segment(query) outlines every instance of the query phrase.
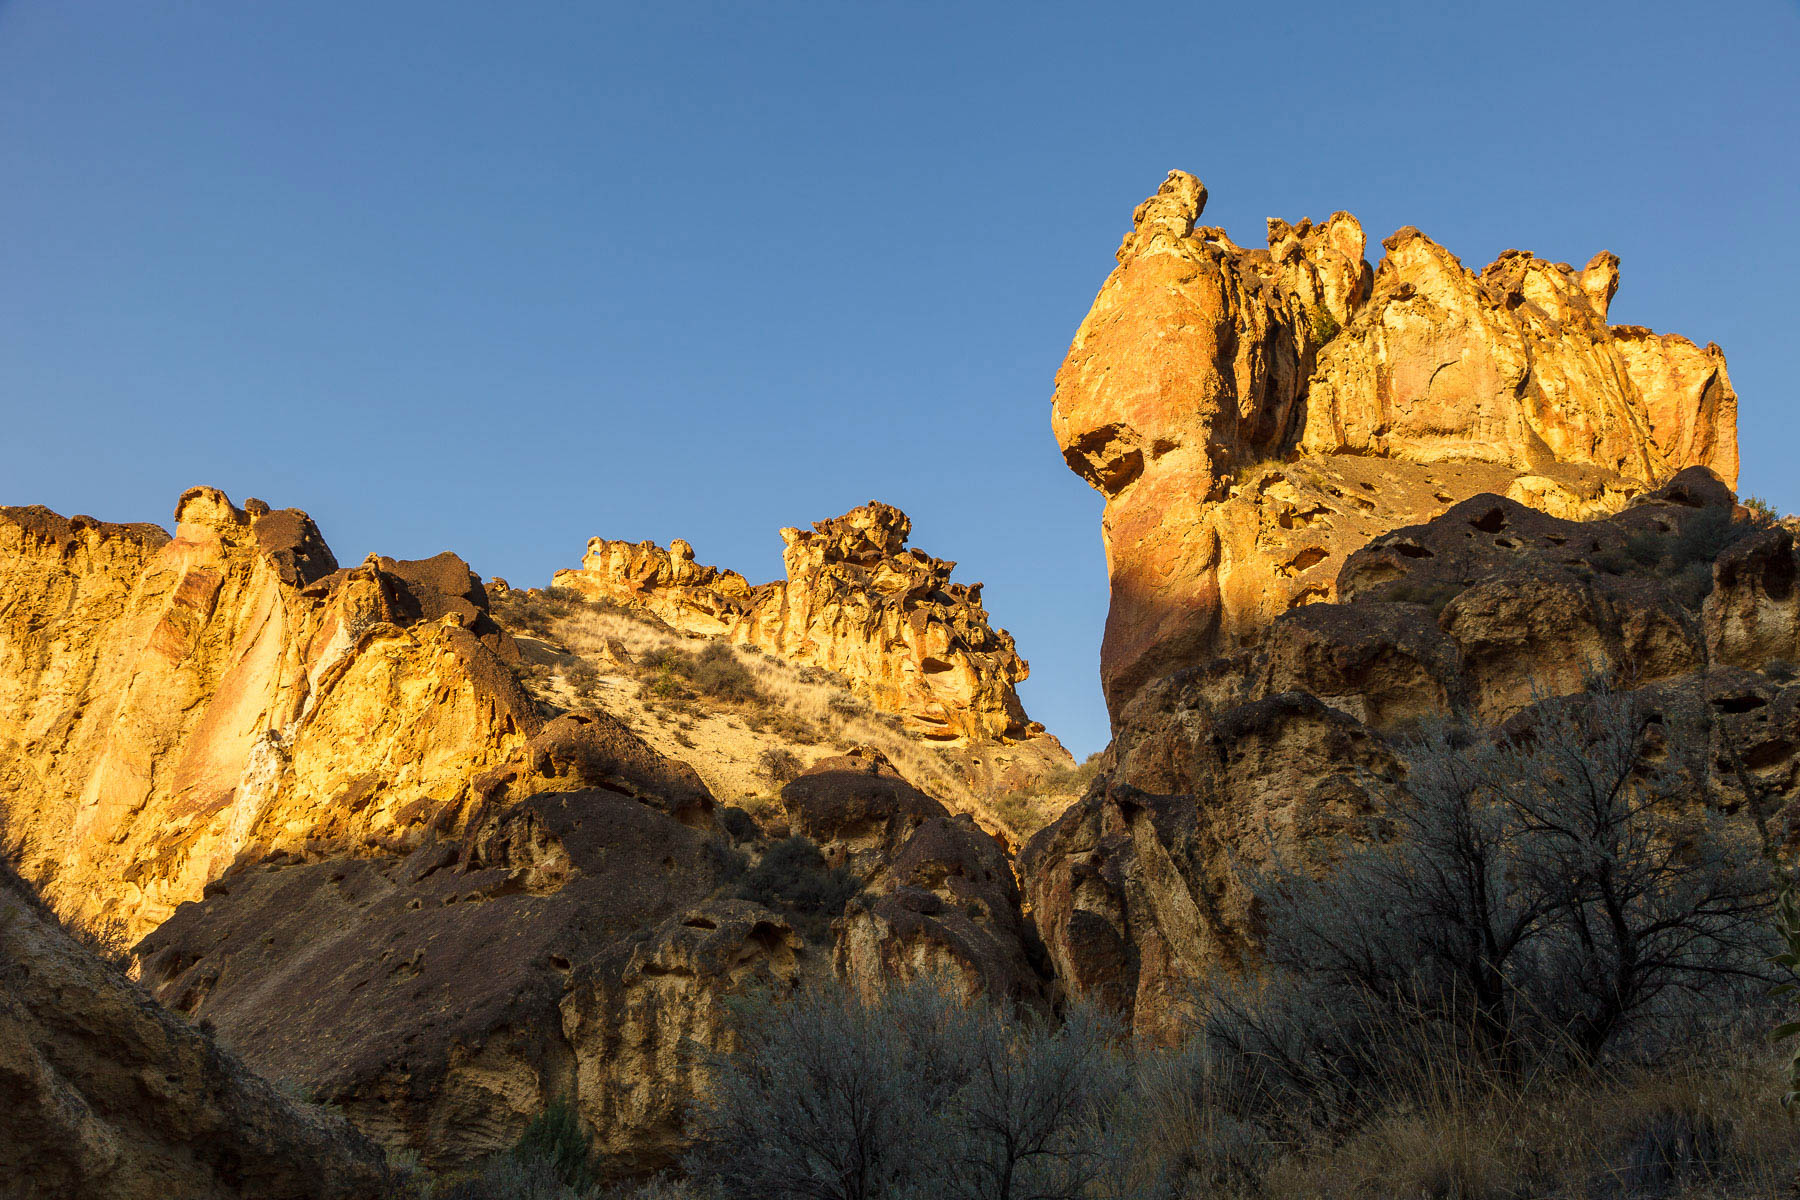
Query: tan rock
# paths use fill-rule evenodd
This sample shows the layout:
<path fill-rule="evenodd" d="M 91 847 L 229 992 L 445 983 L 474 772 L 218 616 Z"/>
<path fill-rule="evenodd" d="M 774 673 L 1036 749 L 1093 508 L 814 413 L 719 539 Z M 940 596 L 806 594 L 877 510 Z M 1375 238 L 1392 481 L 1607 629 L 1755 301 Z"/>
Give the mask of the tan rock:
<path fill-rule="evenodd" d="M 853 905 L 835 928 L 834 965 L 837 974 L 870 995 L 891 986 L 894 981 L 923 977 L 948 981 L 970 999 L 985 996 L 1014 1005 L 1044 1007 L 1048 996 L 1047 962 L 1035 932 L 1021 913 L 1021 900 L 1006 849 L 966 817 L 934 816 L 919 826 L 870 882 L 865 902 Z"/>
<path fill-rule="evenodd" d="M 878 710 L 902 715 L 910 732 L 947 745 L 1022 740 L 1043 732 L 1027 718 L 1014 687 L 1029 674 L 1008 633 L 992 628 L 981 602 L 981 586 L 951 583 L 953 564 L 906 547 L 911 521 L 896 507 L 874 503 L 814 525 L 811 531 L 784 528 L 786 580 L 753 587 L 738 573 L 696 563 L 691 545 L 678 538 L 667 551 L 648 542 L 633 544 L 596 538 L 590 541 L 581 569 L 556 572 L 554 586 L 650 612 L 677 630 L 755 646 L 794 662 L 836 671 Z"/>
<path fill-rule="evenodd" d="M 1194 177 L 1176 171 L 1144 205 L 1058 374 L 1052 424 L 1069 466 L 1108 497 L 1102 525 L 1113 595 L 1102 654 L 1102 680 L 1115 719 L 1132 694 L 1158 675 L 1255 642 L 1272 619 L 1293 606 L 1330 599 L 1343 558 L 1383 531 L 1429 518 L 1478 492 L 1502 493 L 1568 517 L 1602 516 L 1686 466 L 1703 465 L 1735 481 L 1735 400 L 1718 350 L 1605 323 L 1617 279 L 1617 258 L 1601 253 L 1581 271 L 1509 250 L 1477 276 L 1414 228 L 1395 233 L 1377 270 L 1362 262 L 1363 230 L 1342 212 L 1319 227 L 1271 220 L 1268 251 L 1238 248 L 1221 230 L 1196 227 L 1207 193 Z"/>
<path fill-rule="evenodd" d="M 864 883 L 865 893 L 834 926 L 834 970 L 867 993 L 879 990 L 896 980 L 927 976 L 951 981 L 970 997 L 984 995 L 1016 1004 L 1043 1005 L 1047 994 L 1046 964 L 1037 938 L 1021 911 L 1021 900 L 1006 847 L 965 814 L 951 815 L 940 802 L 909 784 L 879 752 L 866 749 L 822 760 L 783 788 L 782 801 L 791 831 L 816 842 L 830 865 L 847 869 Z"/>
<path fill-rule="evenodd" d="M 626 729 L 598 713 L 561 716 L 476 788 L 482 805 L 460 834 L 429 838 L 412 853 L 303 862 L 281 856 L 233 870 L 139 944 L 143 979 L 171 1009 L 210 1022 L 258 1069 L 337 1105 L 370 1136 L 440 1167 L 465 1163 L 514 1145 L 530 1119 L 557 1098 L 569 1098 L 614 1164 L 649 1170 L 671 1165 L 684 1142 L 684 1111 L 704 1075 L 706 1050 L 730 1047 L 724 999 L 749 988 L 780 989 L 794 984 L 806 950 L 782 918 L 753 904 L 718 898 L 731 870 L 712 800 L 689 767 L 658 756 Z"/>
<path fill-rule="evenodd" d="M 1800 560 L 1791 526 L 1780 524 L 1730 548 L 1718 559 L 1714 569 L 1715 587 L 1707 599 L 1704 616 L 1706 644 L 1712 661 L 1761 671 L 1776 663 L 1794 664 L 1800 659 Z"/>
<path fill-rule="evenodd" d="M 801 938 L 780 918 L 753 903 L 723 899 L 682 912 L 630 947 L 624 965 L 579 978 L 562 1000 L 563 1029 L 577 1060 L 575 1091 L 600 1135 L 597 1148 L 620 1166 L 641 1171 L 661 1169 L 678 1160 L 690 1142 L 685 1118 L 695 1098 L 705 1093 L 710 1069 L 709 1054 L 731 1052 L 737 1041 L 727 1000 L 755 993 L 782 995 L 797 986 L 805 953 Z"/>

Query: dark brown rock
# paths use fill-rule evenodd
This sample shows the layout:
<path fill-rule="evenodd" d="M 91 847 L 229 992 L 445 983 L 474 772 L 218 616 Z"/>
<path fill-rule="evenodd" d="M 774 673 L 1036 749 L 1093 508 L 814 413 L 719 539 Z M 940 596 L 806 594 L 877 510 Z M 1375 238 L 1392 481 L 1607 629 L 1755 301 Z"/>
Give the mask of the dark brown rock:
<path fill-rule="evenodd" d="M 382 1153 L 338 1118 L 287 1098 L 201 1032 L 142 995 L 130 982 L 66 935 L 4 865 L 0 863 L 0 1191 L 17 1200 L 231 1200 L 248 1195 L 278 1200 L 366 1200 L 384 1193 L 387 1173 Z"/>

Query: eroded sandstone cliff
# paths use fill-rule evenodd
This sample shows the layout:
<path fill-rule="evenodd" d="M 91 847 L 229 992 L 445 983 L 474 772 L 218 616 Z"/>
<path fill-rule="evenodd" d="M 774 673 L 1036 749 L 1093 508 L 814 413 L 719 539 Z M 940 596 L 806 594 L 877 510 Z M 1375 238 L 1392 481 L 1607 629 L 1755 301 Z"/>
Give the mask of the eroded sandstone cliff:
<path fill-rule="evenodd" d="M 433 835 L 411 853 L 305 862 L 284 856 L 237 868 L 139 944 L 144 982 L 173 1010 L 213 1023 L 253 1067 L 340 1107 L 360 1129 L 437 1167 L 465 1163 L 512 1146 L 532 1117 L 555 1099 L 568 1099 L 591 1127 L 609 1172 L 648 1171 L 672 1165 L 686 1142 L 685 1112 L 705 1083 L 709 1055 L 734 1044 L 727 1002 L 752 990 L 777 995 L 836 974 L 869 986 L 931 970 L 962 981 L 969 992 L 1043 1003 L 1045 959 L 1027 925 L 1003 846 L 906 783 L 876 754 L 828 758 L 788 785 L 782 797 L 792 831 L 811 837 L 864 895 L 844 912 L 812 912 L 806 881 L 775 877 L 768 905 L 746 897 L 747 871 L 779 846 L 737 810 L 721 808 L 688 766 L 660 757 L 611 717 L 575 712 L 552 720 L 512 763 L 481 778 L 474 791 L 486 799 L 459 834 Z"/>
<path fill-rule="evenodd" d="M 1018 705 L 1026 664 L 947 563 L 908 547 L 905 515 L 879 504 L 785 535 L 787 579 L 762 585 L 695 561 L 692 547 L 596 541 L 556 585 L 663 623 L 641 647 L 561 618 L 517 639 L 493 620 L 481 582 L 454 556 L 340 569 L 306 515 L 195 488 L 178 503 L 175 532 L 0 509 L 0 843 L 65 914 L 137 942 L 142 979 L 170 1010 L 216 1028 L 253 1068 L 338 1107 L 376 1141 L 449 1166 L 507 1147 L 550 1100 L 571 1098 L 613 1171 L 658 1169 L 677 1158 L 710 1052 L 731 1047 L 730 999 L 834 977 L 868 989 L 924 972 L 1030 1008 L 1094 996 L 1152 1037 L 1174 1033 L 1193 981 L 1255 964 L 1257 919 L 1238 871 L 1277 854 L 1318 864 L 1335 837 L 1405 796 L 1404 736 L 1423 721 L 1529 722 L 1535 704 L 1603 677 L 1633 692 L 1669 750 L 1691 766 L 1694 797 L 1790 848 L 1800 841 L 1800 559 L 1793 530 L 1735 506 L 1735 401 L 1719 350 L 1606 322 L 1618 264 L 1603 254 L 1579 270 L 1510 252 L 1477 276 L 1415 230 L 1401 230 L 1373 269 L 1354 218 L 1271 225 L 1266 252 L 1196 226 L 1205 189 L 1178 173 L 1145 205 L 1058 378 L 1055 423 L 1068 463 L 1108 496 L 1105 530 L 1114 597 L 1101 664 L 1116 734 L 1094 786 L 1017 855 L 910 767 L 842 741 L 780 760 L 779 796 L 717 791 L 681 756 L 749 708 L 666 728 L 606 708 L 650 661 L 702 636 L 840 676 L 924 744 L 971 756 L 964 778 L 1027 774 L 1057 747 Z M 263 1179 L 283 1178 L 286 1146 L 257 1140 L 283 1110 L 198 1061 L 206 1040 L 166 1015 L 131 1013 L 66 963 L 31 975 L 77 1000 L 60 1026 L 43 991 L 0 1013 L 0 1089 L 28 1082 L 32 1153 L 79 1178 L 108 1167 L 106 1117 L 86 1125 L 44 1098 L 106 1075 L 94 1052 L 57 1058 L 56 1038 L 118 1024 L 128 1064 L 160 1063 L 143 1045 L 180 1051 L 183 1095 L 254 1094 L 209 1126 L 172 1097 L 118 1126 L 199 1157 L 195 1133 L 250 1131 Z M 303 1129 L 330 1164 L 317 1194 L 362 1171 L 368 1149 Z M 556 686 L 547 706 L 520 689 L 519 646 Z"/>
<path fill-rule="evenodd" d="M 134 941 L 236 863 L 277 851 L 313 855 L 415 841 L 436 821 L 459 821 L 471 777 L 505 759 L 536 731 L 540 719 L 507 667 L 511 641 L 488 617 L 481 584 L 453 554 L 413 563 L 378 558 L 341 570 L 306 514 L 252 502 L 241 510 L 215 489 L 195 487 L 180 497 L 173 538 L 154 527 L 62 518 L 41 508 L 0 509 L 0 844 L 59 910 Z"/>
<path fill-rule="evenodd" d="M 723 808 L 693 767 L 655 749 L 601 703 L 560 713 L 521 690 L 519 643 L 493 619 L 482 583 L 455 555 L 408 563 L 379 557 L 342 570 L 307 516 L 194 488 L 179 500 L 174 537 L 153 526 L 115 526 L 35 509 L 0 509 L 0 847 L 71 921 L 135 950 L 143 981 L 173 1011 L 215 1028 L 259 1071 L 343 1110 L 361 1131 L 434 1165 L 460 1164 L 512 1145 L 532 1116 L 558 1097 L 573 1099 L 613 1171 L 654 1168 L 675 1160 L 709 1052 L 730 1047 L 725 1000 L 748 989 L 779 992 L 836 973 L 868 984 L 929 969 L 959 976 L 969 990 L 1043 1003 L 1045 960 L 1024 916 L 1004 844 L 906 782 L 878 752 L 823 758 L 788 786 L 765 830 L 743 810 Z M 905 548 L 905 516 L 877 505 L 789 538 L 790 579 L 738 614 L 774 654 L 842 673 L 912 716 L 917 743 L 990 757 L 1061 747 L 1024 720 L 1012 687 L 1025 665 L 945 563 Z M 743 883 L 791 830 L 816 836 L 844 875 L 829 913 L 794 879 Z M 662 615 L 696 633 L 698 596 L 735 593 L 712 572 Z M 874 823 L 888 830 L 879 855 L 845 853 Z M 35 1029 L 15 1047 L 21 1055 L 50 1053 Z M 847 914 L 842 886 L 868 894 Z"/>
<path fill-rule="evenodd" d="M 553 585 L 648 611 L 678 630 L 756 646 L 795 662 L 838 672 L 878 709 L 902 715 L 910 733 L 944 743 L 1015 741 L 1043 733 L 1043 727 L 1028 720 L 1014 687 L 1029 671 L 1007 631 L 993 628 L 981 603 L 981 586 L 950 582 L 953 564 L 906 546 L 911 520 L 892 505 L 873 503 L 814 525 L 812 531 L 784 528 L 786 580 L 752 587 L 739 573 L 696 563 L 691 545 L 677 538 L 667 550 L 652 544 L 591 539 L 581 569 L 556 572 Z"/>
<path fill-rule="evenodd" d="M 1736 477 L 1735 399 L 1719 348 L 1606 322 L 1619 271 L 1616 257 L 1602 252 L 1580 270 L 1510 250 L 1477 275 L 1415 228 L 1396 232 L 1375 269 L 1366 262 L 1364 231 L 1347 212 L 1319 225 L 1270 220 L 1267 249 L 1237 247 L 1221 229 L 1198 226 L 1207 191 L 1193 176 L 1175 172 L 1139 207 L 1117 257 L 1057 376 L 1053 426 L 1069 466 L 1108 498 L 1102 527 L 1113 591 L 1100 668 L 1115 719 L 1139 688 L 1181 665 L 1252 643 L 1272 620 L 1292 607 L 1337 598 L 1337 574 L 1347 556 L 1387 529 L 1428 519 L 1472 495 L 1497 492 L 1563 517 L 1602 516 L 1689 466 L 1707 466 L 1731 485 Z"/>

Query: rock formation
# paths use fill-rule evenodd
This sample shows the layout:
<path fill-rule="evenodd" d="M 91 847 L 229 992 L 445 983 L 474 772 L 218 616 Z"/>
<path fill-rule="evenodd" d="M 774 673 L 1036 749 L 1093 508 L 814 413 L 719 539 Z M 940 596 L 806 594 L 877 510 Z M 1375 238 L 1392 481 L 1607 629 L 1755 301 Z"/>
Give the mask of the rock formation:
<path fill-rule="evenodd" d="M 226 1200 L 249 1195 L 277 1200 L 362 1200 L 383 1194 L 388 1174 L 381 1153 L 337 1118 L 287 1098 L 186 1022 L 146 999 L 122 976 L 68 936 L 23 884 L 0 863 L 0 1189 L 15 1200 L 163 1200 L 167 1197 Z"/>
<path fill-rule="evenodd" d="M 751 986 L 780 990 L 793 986 L 807 951 L 779 915 L 728 896 L 734 860 L 711 797 L 690 768 L 661 757 L 603 714 L 568 714 L 550 723 L 511 761 L 472 786 L 480 806 L 459 835 L 431 834 L 411 853 L 307 862 L 285 854 L 240 867 L 209 886 L 202 902 L 187 904 L 139 945 L 143 981 L 175 1011 L 211 1021 L 252 1066 L 341 1107 L 361 1129 L 436 1166 L 466 1162 L 513 1145 L 531 1117 L 557 1098 L 570 1098 L 597 1134 L 597 1146 L 616 1166 L 659 1167 L 671 1162 L 682 1144 L 681 1116 L 705 1065 L 699 1048 L 729 1046 L 723 998 Z"/>
<path fill-rule="evenodd" d="M 1047 965 L 1039 941 L 1021 912 L 1020 896 L 1005 847 L 964 815 L 952 816 L 939 802 L 908 784 L 878 752 L 861 749 L 851 754 L 823 760 L 783 789 L 782 800 L 792 830 L 818 843 L 830 864 L 851 870 L 867 888 L 861 904 L 853 905 L 835 927 L 834 964 L 839 976 L 871 992 L 895 980 L 927 975 L 951 981 L 970 997 L 985 995 L 1017 1004 L 1042 1005 L 1047 997 Z"/>
<path fill-rule="evenodd" d="M 1344 212 L 1317 226 L 1270 220 L 1267 249 L 1240 249 L 1220 229 L 1197 226 L 1207 191 L 1193 176 L 1173 171 L 1157 193 L 1138 207 L 1117 259 L 1058 372 L 1052 424 L 1069 466 L 1107 497 L 1103 531 L 1113 594 L 1102 652 L 1102 680 L 1115 719 L 1138 690 L 1168 670 L 1252 643 L 1275 617 L 1295 606 L 1334 599 L 1338 570 L 1348 555 L 1394 526 L 1424 521 L 1474 494 L 1499 493 L 1564 517 L 1602 516 L 1689 466 L 1703 466 L 1736 483 L 1735 400 L 1718 347 L 1605 323 L 1618 276 L 1616 258 L 1602 252 L 1580 270 L 1509 250 L 1478 275 L 1414 228 L 1387 239 L 1385 258 L 1371 271 L 1360 225 Z"/>
<path fill-rule="evenodd" d="M 969 988 L 1042 1004 L 1046 985 L 1003 845 L 872 759 L 829 760 L 790 785 L 789 824 L 820 837 L 837 860 L 875 824 L 887 839 L 854 865 L 869 898 L 834 929 L 808 916 L 809 944 L 782 913 L 738 897 L 738 876 L 772 843 L 742 811 L 727 816 L 692 767 L 658 753 L 610 714 L 578 710 L 548 720 L 516 681 L 517 645 L 491 617 L 483 585 L 455 555 L 340 568 L 309 518 L 196 488 L 178 502 L 175 534 L 19 508 L 0 513 L 0 848 L 71 921 L 135 951 L 143 982 L 172 1011 L 214 1028 L 257 1070 L 341 1108 L 361 1131 L 436 1166 L 463 1163 L 513 1144 L 530 1118 L 557 1097 L 571 1097 L 615 1170 L 652 1169 L 675 1161 L 708 1051 L 730 1046 L 725 999 L 749 988 L 780 991 L 835 969 L 869 984 L 886 974 L 948 969 Z M 644 598 L 691 629 L 707 596 L 721 596 L 736 636 L 855 677 L 949 746 L 1001 757 L 1056 742 L 1025 722 L 1012 685 L 1026 670 L 1006 635 L 989 629 L 975 589 L 949 583 L 950 565 L 904 548 L 905 516 L 878 505 L 789 537 L 790 582 L 740 593 L 720 573 L 691 568 L 691 551 L 625 555 L 621 573 L 677 564 Z"/>
<path fill-rule="evenodd" d="M 351 1195 L 379 1166 L 369 1146 L 259 1082 L 201 1032 L 214 1027 L 251 1068 L 336 1106 L 373 1140 L 448 1167 L 506 1148 L 549 1101 L 569 1097 L 614 1170 L 648 1172 L 676 1161 L 710 1051 L 730 1048 L 729 1000 L 749 990 L 781 992 L 833 975 L 864 989 L 923 973 L 1028 1008 L 1096 996 L 1151 1038 L 1172 1035 L 1194 980 L 1255 965 L 1257 916 L 1238 870 L 1271 857 L 1319 865 L 1334 838 L 1404 797 L 1406 733 L 1438 718 L 1518 729 L 1545 698 L 1581 691 L 1598 674 L 1633 692 L 1703 801 L 1791 849 L 1800 843 L 1800 572 L 1794 524 L 1766 522 L 1735 506 L 1735 400 L 1719 350 L 1606 322 L 1618 264 L 1604 253 L 1579 270 L 1510 251 L 1477 276 L 1415 230 L 1401 230 L 1372 269 L 1355 219 L 1270 224 L 1266 252 L 1196 226 L 1205 189 L 1178 172 L 1144 206 L 1058 377 L 1054 424 L 1068 463 L 1103 492 L 1112 600 L 1101 667 L 1116 736 L 1088 793 L 1018 854 L 865 747 L 810 763 L 758 817 L 722 805 L 670 739 L 658 750 L 615 714 L 579 709 L 549 718 L 517 682 L 518 644 L 492 617 L 483 585 L 454 555 L 341 569 L 306 515 L 195 488 L 179 500 L 175 531 L 0 509 L 0 847 L 72 922 L 135 942 L 141 979 L 168 1011 L 155 1010 L 76 947 L 15 886 L 0 902 L 0 1106 L 28 1135 L 0 1141 L 0 1163 L 94 1195 Z M 762 585 L 696 561 L 691 545 L 595 541 L 555 585 L 656 618 L 681 634 L 729 640 L 832 673 L 982 779 L 1022 776 L 1063 750 L 1024 715 L 1015 690 L 1027 666 L 949 564 L 908 547 L 905 514 L 876 503 L 785 536 L 786 580 Z M 544 602 L 591 624 L 649 625 L 558 596 Z M 603 703 L 613 690 L 590 687 L 551 705 Z"/>
<path fill-rule="evenodd" d="M 553 720 L 517 756 L 473 785 L 478 807 L 459 835 L 431 835 L 411 853 L 305 862 L 287 854 L 235 868 L 138 945 L 143 979 L 172 1010 L 211 1022 L 253 1067 L 340 1107 L 360 1129 L 435 1166 L 457 1165 L 512 1146 L 531 1117 L 559 1097 L 573 1101 L 613 1170 L 651 1171 L 673 1163 L 683 1146 L 685 1108 L 705 1083 L 706 1053 L 731 1047 L 726 1000 L 751 990 L 779 993 L 835 971 L 866 986 L 928 970 L 960 980 L 969 992 L 1044 1003 L 1043 955 L 1024 918 L 1004 848 L 965 817 L 955 818 L 870 755 L 825 760 L 786 788 L 790 828 L 817 839 L 834 862 L 850 866 L 871 891 L 819 944 L 810 946 L 781 914 L 735 895 L 745 860 L 769 845 L 739 811 L 728 822 L 690 768 L 659 756 L 612 718 L 576 712 Z"/>
<path fill-rule="evenodd" d="M 1188 986 L 1206 973 L 1253 963 L 1255 920 L 1237 870 L 1280 853 L 1290 861 L 1317 862 L 1336 836 L 1396 797 L 1404 776 L 1399 740 L 1429 719 L 1461 719 L 1482 727 L 1517 719 L 1545 698 L 1581 692 L 1596 675 L 1635 691 L 1674 752 L 1696 763 L 1695 798 L 1793 840 L 1800 797 L 1800 605 L 1793 583 L 1800 565 L 1789 525 L 1758 525 L 1710 470 L 1692 467 L 1615 515 L 1587 522 L 1563 519 L 1491 493 L 1465 500 L 1429 522 L 1390 531 L 1347 558 L 1332 585 L 1338 600 L 1300 607 L 1276 617 L 1253 647 L 1176 668 L 1135 693 L 1116 718 L 1117 730 L 1100 783 L 1019 856 L 1027 897 L 1064 993 L 1098 996 L 1132 1017 L 1141 1033 L 1173 1034 Z"/>
<path fill-rule="evenodd" d="M 181 496 L 173 539 L 151 525 L 118 526 L 31 509 L 0 509 L 0 844 L 59 910 L 135 938 L 238 861 L 278 850 L 308 855 L 417 839 L 440 816 L 454 821 L 470 777 L 500 762 L 535 731 L 539 719 L 505 664 L 511 642 L 487 617 L 485 595 L 467 566 L 450 554 L 417 563 L 378 558 L 341 570 L 306 514 L 252 502 L 241 511 L 216 489 L 196 488 Z"/>
<path fill-rule="evenodd" d="M 738 573 L 696 563 L 691 545 L 677 538 L 667 551 L 650 544 L 591 539 L 581 569 L 556 572 L 554 586 L 649 611 L 677 630 L 754 645 L 793 661 L 838 672 L 877 709 L 902 715 L 911 733 L 947 743 L 1021 740 L 1044 732 L 1027 718 L 1014 688 L 1029 672 L 1009 633 L 991 627 L 981 601 L 981 586 L 950 583 L 953 564 L 906 546 L 911 521 L 899 509 L 873 502 L 839 517 L 815 523 L 811 532 L 784 528 L 786 581 L 752 586 Z"/>

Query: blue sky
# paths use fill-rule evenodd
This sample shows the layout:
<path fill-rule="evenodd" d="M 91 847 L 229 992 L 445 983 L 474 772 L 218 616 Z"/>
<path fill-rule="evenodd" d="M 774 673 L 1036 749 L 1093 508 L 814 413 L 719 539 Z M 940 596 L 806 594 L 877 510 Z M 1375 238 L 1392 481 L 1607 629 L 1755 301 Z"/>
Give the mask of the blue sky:
<path fill-rule="evenodd" d="M 1721 343 L 1743 402 L 1744 489 L 1800 510 L 1794 362 L 1800 168 L 1800 12 L 1793 3 L 1677 4 L 1283 5 L 684 4 L 9 0 L 0 19 L 0 502 L 167 523 L 177 493 L 200 481 L 312 512 L 342 561 L 459 551 L 481 572 L 532 585 L 577 562 L 588 536 L 692 540 L 700 557 L 763 579 L 780 575 L 778 532 L 879 497 L 913 514 L 916 545 L 957 561 L 1035 666 L 1026 704 L 1081 754 L 1105 743 L 1096 656 L 1107 599 L 1095 495 L 1063 468 L 1047 427 L 1052 376 L 1138 202 L 1172 166 L 1195 171 L 1212 190 L 1207 219 L 1258 245 L 1264 217 L 1356 212 L 1374 240 L 1414 223 L 1477 267 L 1508 246 L 1579 263 L 1604 247 L 1624 259 L 1614 318 Z"/>

